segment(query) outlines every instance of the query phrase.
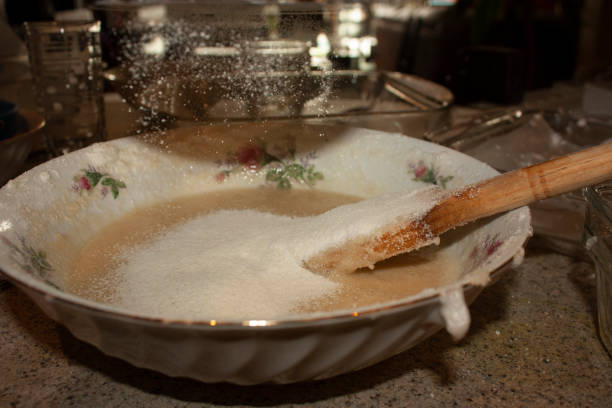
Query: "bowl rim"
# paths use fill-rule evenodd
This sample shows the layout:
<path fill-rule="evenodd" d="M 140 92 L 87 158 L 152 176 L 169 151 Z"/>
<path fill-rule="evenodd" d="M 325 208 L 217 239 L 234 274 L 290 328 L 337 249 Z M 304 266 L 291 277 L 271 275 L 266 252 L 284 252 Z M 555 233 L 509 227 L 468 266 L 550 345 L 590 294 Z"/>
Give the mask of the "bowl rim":
<path fill-rule="evenodd" d="M 47 302 L 56 301 L 63 303 L 68 306 L 82 308 L 94 313 L 101 313 L 107 317 L 134 322 L 144 325 L 162 325 L 179 329 L 189 329 L 225 331 L 246 330 L 268 330 L 297 329 L 313 325 L 328 325 L 361 320 L 370 320 L 381 314 L 402 312 L 417 306 L 425 306 L 433 302 L 437 302 L 442 292 L 447 289 L 460 287 L 464 293 L 472 289 L 481 288 L 488 286 L 461 282 L 457 282 L 435 288 L 435 293 L 423 296 L 416 295 L 398 300 L 390 304 L 382 304 L 376 307 L 362 306 L 369 309 L 352 312 L 344 310 L 307 315 L 301 318 L 246 320 L 195 320 L 152 317 L 134 313 L 87 299 L 61 291 L 37 281 L 26 282 L 0 269 L 0 274 L 4 274 L 8 280 L 18 287 L 24 287 L 35 292 L 44 297 Z M 490 283 L 496 281 L 512 261 L 510 257 L 492 271 L 489 276 Z M 524 246 L 529 237 L 526 237 L 520 247 Z"/>
<path fill-rule="evenodd" d="M 46 124 L 44 117 L 35 111 L 28 109 L 20 108 L 18 111 L 18 119 L 24 120 L 26 124 L 26 129 L 18 129 L 21 133 L 16 133 L 10 137 L 0 140 L 0 148 L 4 147 L 21 140 L 26 139 L 41 130 Z"/>

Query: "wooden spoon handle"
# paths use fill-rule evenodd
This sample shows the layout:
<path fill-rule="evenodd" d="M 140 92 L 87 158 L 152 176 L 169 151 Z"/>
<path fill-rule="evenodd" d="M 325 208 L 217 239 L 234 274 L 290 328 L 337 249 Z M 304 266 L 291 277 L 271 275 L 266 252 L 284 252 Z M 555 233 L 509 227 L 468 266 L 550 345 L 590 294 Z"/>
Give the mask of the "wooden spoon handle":
<path fill-rule="evenodd" d="M 542 199 L 569 192 L 581 187 L 598 183 L 612 178 L 612 142 L 587 149 L 538 164 L 506 173 L 460 190 L 449 196 L 436 205 L 423 220 L 430 228 L 433 234 L 438 235 L 452 228 L 475 220 L 523 206 Z"/>
<path fill-rule="evenodd" d="M 475 220 L 517 208 L 545 198 L 565 193 L 587 185 L 595 184 L 612 178 L 612 143 L 587 149 L 549 161 L 510 172 L 452 192 L 435 205 L 423 218 L 400 225 L 381 226 L 381 235 L 352 240 L 337 247 L 333 247 L 314 256 L 304 262 L 305 267 L 315 272 L 324 272 L 332 270 L 343 272 L 351 272 L 361 267 L 370 266 L 381 260 L 416 249 L 431 242 L 434 238 L 451 229 Z"/>

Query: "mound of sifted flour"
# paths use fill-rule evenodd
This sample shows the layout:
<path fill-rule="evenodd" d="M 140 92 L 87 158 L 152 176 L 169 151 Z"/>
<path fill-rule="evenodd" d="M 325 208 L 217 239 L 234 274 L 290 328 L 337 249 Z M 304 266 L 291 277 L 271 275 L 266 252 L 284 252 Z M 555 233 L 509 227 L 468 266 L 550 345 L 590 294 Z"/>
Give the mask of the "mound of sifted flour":
<path fill-rule="evenodd" d="M 436 203 L 441 194 L 437 188 L 408 193 L 394 193 L 338 207 L 320 215 L 308 217 L 290 217 L 250 210 L 223 210 L 196 217 L 122 254 L 119 260 L 117 271 L 121 283 L 117 288 L 114 303 L 131 311 L 161 318 L 204 320 L 242 320 L 279 319 L 296 313 L 304 302 L 324 302 L 326 297 L 333 296 L 340 288 L 339 284 L 325 277 L 313 273 L 302 266 L 303 260 L 325 249 L 357 237 L 375 233 L 380 227 L 421 217 Z"/>

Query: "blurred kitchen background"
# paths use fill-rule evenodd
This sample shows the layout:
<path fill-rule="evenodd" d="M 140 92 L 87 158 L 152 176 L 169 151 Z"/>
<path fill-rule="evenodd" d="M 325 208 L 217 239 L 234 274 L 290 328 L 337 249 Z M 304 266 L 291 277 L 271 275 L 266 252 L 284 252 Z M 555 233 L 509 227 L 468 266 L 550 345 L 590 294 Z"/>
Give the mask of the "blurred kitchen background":
<path fill-rule="evenodd" d="M 29 66 L 24 22 L 99 20 L 104 90 L 105 139 L 171 128 L 239 120 L 282 119 L 345 124 L 399 132 L 459 149 L 504 171 L 609 140 L 612 127 L 612 54 L 609 43 L 612 38 L 612 2 L 601 0 L 519 0 L 257 1 L 237 0 L 219 1 L 51 0 L 0 0 L 0 98 L 14 103 L 21 109 L 36 109 L 37 103 Z M 583 200 L 569 200 L 561 210 L 546 208 L 539 231 L 568 241 L 570 250 L 575 249 L 582 229 Z M 47 126 L 19 153 L 25 156 L 7 169 L 0 183 L 53 156 L 42 136 L 52 128 Z M 15 158 L 7 140 L 0 142 L 0 162 Z"/>
<path fill-rule="evenodd" d="M 454 93 L 457 103 L 472 103 L 481 100 L 504 104 L 520 103 L 525 91 L 550 87 L 557 81 L 605 78 L 610 75 L 612 60 L 608 42 L 612 37 L 612 26 L 608 23 L 612 15 L 612 3 L 602 0 L 497 0 L 413 1 L 409 0 L 379 1 L 331 1 L 233 1 L 235 9 L 259 4 L 273 12 L 275 6 L 286 9 L 301 7 L 305 10 L 339 10 L 331 22 L 333 38 L 319 38 L 317 51 L 329 54 L 336 67 L 366 70 L 376 69 L 414 74 L 446 86 Z M 97 2 L 92 0 L 0 0 L 0 30 L 2 42 L 0 58 L 23 53 L 23 22 L 59 19 L 81 19 L 91 16 L 91 6 L 119 4 L 126 5 L 152 5 L 160 2 L 142 1 Z M 116 51 L 107 42 L 104 56 L 109 67 L 116 64 Z M 150 18 L 155 19 L 155 11 L 151 11 Z M 191 1 L 191 5 L 206 2 Z"/>

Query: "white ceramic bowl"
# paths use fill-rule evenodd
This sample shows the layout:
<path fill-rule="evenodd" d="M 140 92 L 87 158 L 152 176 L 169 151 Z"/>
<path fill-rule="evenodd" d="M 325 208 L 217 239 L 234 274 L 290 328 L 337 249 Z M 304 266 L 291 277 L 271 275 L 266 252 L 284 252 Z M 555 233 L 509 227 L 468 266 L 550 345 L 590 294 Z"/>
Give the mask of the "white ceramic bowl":
<path fill-rule="evenodd" d="M 228 156 L 253 142 L 280 151 L 295 149 L 295 161 L 306 161 L 325 177 L 311 187 L 290 179 L 291 188 L 312 188 L 369 197 L 392 191 L 408 191 L 425 187 L 427 181 L 443 183 L 452 189 L 497 174 L 488 166 L 462 154 L 437 145 L 400 135 L 355 128 L 275 124 L 250 124 L 173 130 L 166 134 L 126 138 L 98 144 L 49 161 L 14 179 L 0 190 L 0 267 L 10 280 L 34 300 L 51 317 L 67 327 L 76 337 L 92 344 L 108 354 L 172 376 L 185 376 L 208 382 L 226 381 L 241 384 L 272 382 L 285 383 L 329 377 L 368 366 L 409 348 L 447 325 L 455 335 L 462 336 L 469 321 L 466 307 L 502 266 L 512 261 L 521 262 L 524 243 L 531 233 L 529 209 L 522 208 L 471 227 L 450 245 L 463 269 L 460 278 L 448 286 L 430 289 L 411 297 L 356 309 L 324 314 L 295 316 L 282 320 L 232 321 L 185 321 L 142 316 L 129 311 L 83 299 L 62 290 L 61 280 L 79 247 L 129 210 L 204 191 L 269 185 L 276 189 L 276 182 L 266 181 L 267 166 L 254 170 L 243 169 L 234 161 L 232 177 L 224 177 Z M 83 186 L 77 182 L 86 169 L 120 182 L 113 193 L 112 183 Z M 432 170 L 433 178 L 422 177 L 422 166 Z"/>

